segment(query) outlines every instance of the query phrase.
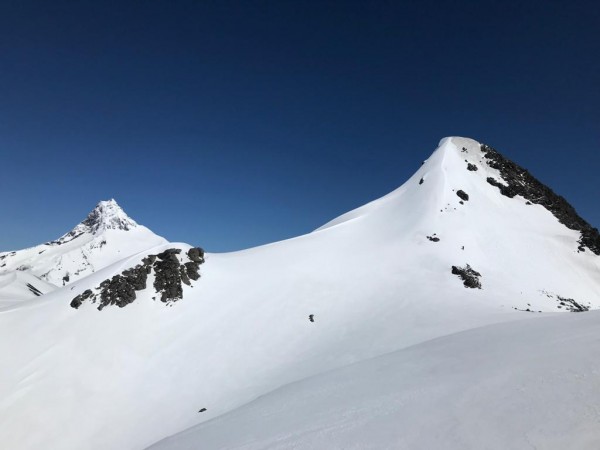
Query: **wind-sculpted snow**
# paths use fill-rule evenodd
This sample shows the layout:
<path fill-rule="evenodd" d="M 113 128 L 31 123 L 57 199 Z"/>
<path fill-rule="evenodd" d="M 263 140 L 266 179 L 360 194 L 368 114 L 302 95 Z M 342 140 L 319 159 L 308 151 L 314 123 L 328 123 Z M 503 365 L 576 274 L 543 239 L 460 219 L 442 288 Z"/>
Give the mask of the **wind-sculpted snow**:
<path fill-rule="evenodd" d="M 576 210 L 561 196 L 554 193 L 552 189 L 540 182 L 527 171 L 505 157 L 488 145 L 481 144 L 481 151 L 483 152 L 489 166 L 499 171 L 502 179 L 506 184 L 502 184 L 492 177 L 487 178 L 488 183 L 499 188 L 502 195 L 512 198 L 519 195 L 532 203 L 542 205 L 549 211 L 563 224 L 569 228 L 581 232 L 579 251 L 586 247 L 596 254 L 600 256 L 600 234 L 597 229 L 592 226 L 577 214 Z"/>
<path fill-rule="evenodd" d="M 95 290 L 87 289 L 71 301 L 71 307 L 77 309 L 86 301 L 98 305 L 98 311 L 109 305 L 115 305 L 121 308 L 136 300 L 136 291 L 147 289 L 147 276 L 154 275 L 153 287 L 163 303 L 173 302 L 183 298 L 183 292 L 182 283 L 191 286 L 191 280 L 198 280 L 200 276 L 199 269 L 204 260 L 204 251 L 197 247 L 189 250 L 184 257 L 178 256 L 181 252 L 181 248 L 172 248 L 155 255 L 149 255 L 142 259 L 142 263 L 125 270 L 120 274 L 115 275 L 110 279 L 104 280 Z"/>

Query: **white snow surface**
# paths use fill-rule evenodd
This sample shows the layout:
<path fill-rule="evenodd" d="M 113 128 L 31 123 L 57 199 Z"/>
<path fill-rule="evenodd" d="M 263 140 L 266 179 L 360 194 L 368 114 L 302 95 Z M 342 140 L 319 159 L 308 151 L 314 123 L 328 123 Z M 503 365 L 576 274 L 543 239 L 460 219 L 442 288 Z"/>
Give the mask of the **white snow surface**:
<path fill-rule="evenodd" d="M 30 273 L 16 270 L 12 271 L 0 272 L 0 309 L 4 306 L 15 304 L 23 300 L 28 299 L 51 292 L 57 287 L 41 279 Z"/>
<path fill-rule="evenodd" d="M 460 422 L 460 398 L 450 395 L 452 379 L 424 404 L 418 400 L 429 370 L 460 370 L 459 364 L 449 364 L 469 355 L 460 337 L 450 337 L 446 354 L 432 340 L 482 326 L 473 336 L 473 359 L 497 338 L 494 323 L 527 320 L 513 327 L 545 327 L 539 323 L 577 323 L 573 313 L 566 313 L 557 296 L 569 297 L 596 310 L 600 305 L 600 258 L 590 252 L 577 252 L 579 233 L 562 226 L 550 212 L 519 197 L 509 199 L 485 181 L 487 176 L 501 177 L 484 163 L 478 143 L 467 138 L 445 138 L 427 162 L 400 189 L 332 221 L 311 234 L 235 253 L 209 254 L 200 269 L 202 276 L 192 287 L 184 286 L 184 299 L 168 305 L 153 300 L 153 288 L 138 292 L 137 300 L 121 309 L 111 305 L 100 311 L 87 301 L 77 310 L 68 307 L 72 297 L 137 264 L 146 255 L 174 247 L 187 251 L 190 245 L 162 243 L 121 260 L 46 295 L 6 306 L 0 314 L 0 442 L 8 449 L 140 449 L 197 424 L 207 423 L 159 445 L 189 448 L 265 447 L 324 446 L 351 443 L 352 429 L 364 426 L 355 413 L 365 410 L 366 418 L 383 416 L 388 407 L 391 419 L 371 428 L 380 435 L 373 446 L 397 448 L 398 404 L 364 403 L 370 388 L 363 386 L 369 373 L 389 366 L 402 380 L 392 385 L 393 374 L 381 374 L 381 389 L 372 393 L 381 401 L 386 386 L 416 408 L 405 448 L 425 448 L 437 431 L 424 413 L 439 409 L 434 418 L 443 429 L 475 448 L 488 431 L 483 427 L 463 436 L 447 422 Z M 290 407 L 300 401 L 300 410 L 314 406 L 313 417 L 294 422 L 293 409 L 272 427 L 264 421 L 260 432 L 250 427 L 234 428 L 242 422 L 253 424 L 252 411 L 262 411 L 270 418 L 274 408 Z M 481 273 L 482 289 L 466 289 L 450 267 L 468 264 Z M 307 392 L 323 392 L 323 426 L 332 425 L 332 433 L 318 432 L 325 440 L 307 437 L 308 430 L 318 425 L 319 403 L 302 400 Z M 331 420 L 349 404 L 342 401 L 362 403 L 344 412 L 349 421 L 348 435 Z M 514 387 L 507 368 L 495 383 L 507 390 Z M 491 359 L 474 377 L 490 374 L 494 369 Z M 553 403 L 552 397 L 547 405 L 575 410 L 574 403 Z M 461 205 L 455 191 L 462 188 L 470 198 Z M 338 376 L 347 381 L 337 392 L 332 386 Z M 355 383 L 357 394 L 351 397 L 343 388 Z M 466 160 L 478 166 L 477 172 L 466 171 Z M 530 421 L 539 411 L 536 403 L 529 409 Z M 304 435 L 289 434 L 295 422 Z M 529 354 L 533 357 L 545 348 L 539 344 Z M 453 378 L 463 388 L 468 376 Z M 247 403 L 273 391 L 256 403 Z M 435 233 L 440 242 L 427 240 Z M 526 338 L 520 345 L 534 345 Z"/>
<path fill-rule="evenodd" d="M 237 449 L 370 449 L 453 450 L 476 449 L 502 450 L 539 449 L 554 450 L 600 448 L 600 341 L 599 312 L 498 324 L 450 335 L 284 386 L 240 408 L 151 446 L 152 450 Z"/>

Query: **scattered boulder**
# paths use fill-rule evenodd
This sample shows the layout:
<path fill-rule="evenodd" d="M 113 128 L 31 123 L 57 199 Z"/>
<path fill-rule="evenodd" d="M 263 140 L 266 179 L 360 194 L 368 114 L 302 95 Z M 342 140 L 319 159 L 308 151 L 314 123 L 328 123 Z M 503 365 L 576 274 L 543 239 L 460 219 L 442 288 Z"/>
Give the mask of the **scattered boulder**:
<path fill-rule="evenodd" d="M 439 242 L 440 240 L 440 238 L 436 236 L 435 232 L 434 235 L 430 236 L 426 236 L 429 241 L 435 242 Z"/>
<path fill-rule="evenodd" d="M 458 190 L 456 193 L 456 195 L 464 201 L 468 201 L 469 199 L 469 195 L 462 190 Z"/>
<path fill-rule="evenodd" d="M 422 177 L 419 182 L 419 185 L 422 185 L 424 182 L 424 178 Z"/>
<path fill-rule="evenodd" d="M 465 267 L 452 266 L 452 274 L 457 275 L 463 280 L 463 283 L 466 288 L 474 288 L 481 289 L 481 283 L 479 280 L 481 274 L 473 269 L 468 263 Z"/>
<path fill-rule="evenodd" d="M 190 249 L 187 253 L 188 256 L 191 261 L 196 262 L 200 264 L 204 263 L 204 252 L 203 248 L 195 247 Z"/>
<path fill-rule="evenodd" d="M 469 163 L 467 165 L 467 170 L 470 171 L 477 171 L 478 169 L 478 168 L 475 164 Z"/>
<path fill-rule="evenodd" d="M 71 301 L 70 306 L 76 309 L 86 300 L 89 299 L 95 299 L 95 294 L 91 291 L 93 290 L 88 289 L 81 294 L 77 296 Z"/>

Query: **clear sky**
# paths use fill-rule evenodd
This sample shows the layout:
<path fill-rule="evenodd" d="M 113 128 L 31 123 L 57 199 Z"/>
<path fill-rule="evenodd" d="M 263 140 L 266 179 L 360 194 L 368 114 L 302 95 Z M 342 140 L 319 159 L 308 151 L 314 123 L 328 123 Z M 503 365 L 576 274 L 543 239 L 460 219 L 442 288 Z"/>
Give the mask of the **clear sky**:
<path fill-rule="evenodd" d="M 307 233 L 340 214 L 391 191 L 404 182 L 434 150 L 441 136 L 458 135 L 473 137 L 500 150 L 569 200 L 583 217 L 595 226 L 600 226 L 600 9 L 598 1 L 294 1 L 4 1 L 0 2 L 0 250 L 18 249 L 56 238 L 80 222 L 99 200 L 115 198 L 131 217 L 172 241 L 184 241 L 216 252 L 240 249 Z"/>

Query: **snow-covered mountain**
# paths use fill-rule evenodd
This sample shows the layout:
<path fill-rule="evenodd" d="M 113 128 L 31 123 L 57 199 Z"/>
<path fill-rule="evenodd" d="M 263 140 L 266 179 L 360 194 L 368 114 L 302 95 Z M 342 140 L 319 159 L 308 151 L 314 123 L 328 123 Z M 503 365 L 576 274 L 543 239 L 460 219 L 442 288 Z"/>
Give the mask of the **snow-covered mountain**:
<path fill-rule="evenodd" d="M 343 388 L 329 398 L 331 381 L 351 363 L 389 371 L 389 378 L 411 376 L 400 367 L 419 363 L 420 357 L 372 367 L 372 358 L 401 354 L 416 345 L 463 331 L 502 322 L 536 320 L 548 316 L 570 317 L 566 312 L 600 308 L 600 236 L 562 198 L 494 150 L 470 139 L 454 137 L 443 139 L 435 152 L 406 183 L 390 194 L 342 216 L 307 235 L 239 252 L 208 255 L 186 244 L 163 244 L 120 260 L 55 291 L 12 306 L 0 314 L 0 355 L 4 365 L 0 381 L 0 440 L 10 448 L 142 449 L 168 436 L 229 412 L 227 416 L 183 434 L 191 440 L 169 439 L 160 446 L 185 444 L 184 448 L 222 448 L 226 432 L 240 437 L 231 444 L 246 445 L 255 433 L 252 429 L 229 428 L 233 417 L 246 417 L 252 406 L 236 409 L 282 386 L 337 369 L 322 382 L 304 382 L 335 409 Z M 383 437 L 376 445 L 394 447 L 394 433 L 377 428 Z M 275 402 L 292 398 L 273 393 L 262 410 L 271 415 Z M 328 441 L 314 441 L 317 447 L 340 448 L 345 436 Z M 257 449 L 276 444 L 268 435 L 255 441 Z M 399 415 L 381 425 L 393 427 Z M 271 436 L 275 439 L 285 427 L 277 427 Z M 485 341 L 487 331 L 474 337 Z M 293 427 L 292 413 L 285 425 Z M 332 418 L 325 413 L 323 424 Z"/>
<path fill-rule="evenodd" d="M 28 249 L 0 253 L 0 300 L 21 300 L 49 292 L 59 286 L 64 286 L 86 276 L 119 260 L 153 247 L 168 242 L 163 238 L 156 235 L 147 228 L 138 224 L 123 211 L 116 201 L 112 200 L 101 201 L 89 214 L 85 219 L 69 232 L 57 239 Z"/>

